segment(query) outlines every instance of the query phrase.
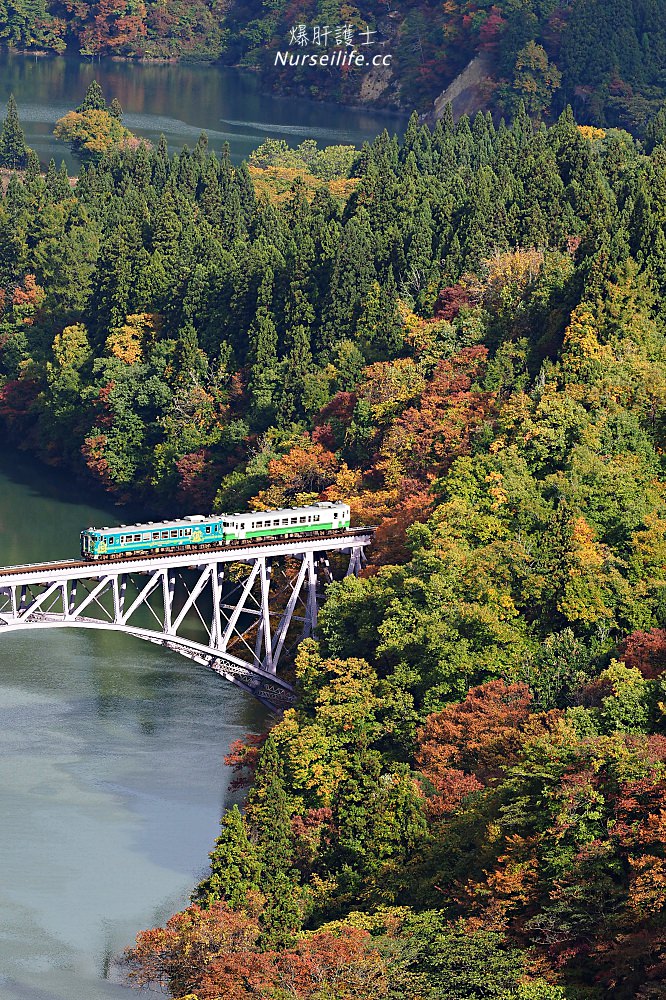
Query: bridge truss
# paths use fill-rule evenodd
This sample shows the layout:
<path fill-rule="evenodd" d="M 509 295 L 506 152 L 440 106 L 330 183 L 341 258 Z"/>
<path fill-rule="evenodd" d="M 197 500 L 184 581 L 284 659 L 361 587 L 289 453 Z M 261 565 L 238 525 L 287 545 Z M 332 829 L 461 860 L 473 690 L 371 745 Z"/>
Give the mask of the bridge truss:
<path fill-rule="evenodd" d="M 0 634 L 29 629 L 73 627 L 118 631 L 161 645 L 210 668 L 275 710 L 286 707 L 294 701 L 293 686 L 277 675 L 278 665 L 302 638 L 313 635 L 324 586 L 336 576 L 357 574 L 365 560 L 364 551 L 372 538 L 372 529 L 351 529 L 346 532 L 201 550 L 180 554 L 138 556 L 106 562 L 67 561 L 0 568 Z"/>

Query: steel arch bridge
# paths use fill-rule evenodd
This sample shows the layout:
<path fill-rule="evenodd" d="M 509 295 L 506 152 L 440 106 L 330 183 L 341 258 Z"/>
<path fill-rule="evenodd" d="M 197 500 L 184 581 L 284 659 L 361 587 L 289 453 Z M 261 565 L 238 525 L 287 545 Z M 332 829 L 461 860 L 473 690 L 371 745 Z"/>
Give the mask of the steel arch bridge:
<path fill-rule="evenodd" d="M 168 648 L 210 668 L 276 711 L 294 702 L 294 688 L 276 674 L 279 661 L 298 641 L 314 633 L 324 585 L 337 575 L 356 575 L 365 561 L 365 549 L 371 542 L 373 529 L 363 528 L 281 541 L 272 540 L 236 546 L 209 548 L 180 554 L 135 556 L 106 562 L 62 561 L 0 568 L 0 634 L 24 630 L 72 627 L 119 631 Z"/>

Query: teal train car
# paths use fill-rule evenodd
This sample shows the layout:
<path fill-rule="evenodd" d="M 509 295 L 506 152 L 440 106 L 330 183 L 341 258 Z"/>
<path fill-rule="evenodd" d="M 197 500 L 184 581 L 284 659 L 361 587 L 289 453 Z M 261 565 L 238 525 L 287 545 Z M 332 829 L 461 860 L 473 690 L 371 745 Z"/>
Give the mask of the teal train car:
<path fill-rule="evenodd" d="M 320 502 L 307 506 L 246 513 L 207 515 L 190 515 L 179 519 L 103 528 L 90 527 L 81 532 L 81 556 L 87 560 L 108 560 L 144 553 L 165 554 L 175 551 L 191 551 L 201 547 L 230 545 L 270 539 L 280 540 L 312 533 L 341 531 L 350 528 L 350 507 L 345 503 Z"/>

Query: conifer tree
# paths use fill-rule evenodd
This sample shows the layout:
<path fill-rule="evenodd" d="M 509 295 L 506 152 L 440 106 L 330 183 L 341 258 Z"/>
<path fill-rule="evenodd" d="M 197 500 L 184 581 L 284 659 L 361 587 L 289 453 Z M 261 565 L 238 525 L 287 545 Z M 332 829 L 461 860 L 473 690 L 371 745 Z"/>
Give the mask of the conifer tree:
<path fill-rule="evenodd" d="M 7 113 L 0 134 L 0 165 L 14 169 L 23 168 L 26 164 L 29 151 L 26 142 L 24 133 L 19 119 L 17 105 L 12 93 L 7 104 Z"/>
<path fill-rule="evenodd" d="M 107 104 L 102 89 L 98 82 L 94 79 L 89 85 L 83 100 L 80 105 L 76 108 L 76 111 L 82 113 L 89 110 L 104 111 L 108 111 Z"/>
<path fill-rule="evenodd" d="M 237 805 L 225 811 L 221 821 L 221 832 L 210 855 L 211 869 L 209 876 L 200 882 L 192 896 L 192 901 L 206 908 L 219 901 L 225 901 L 235 909 L 242 909 L 246 903 L 248 891 L 259 890 L 261 867 L 257 854 L 256 847 L 250 842 L 243 817 Z"/>
<path fill-rule="evenodd" d="M 247 815 L 260 854 L 262 866 L 261 888 L 267 900 L 261 920 L 263 928 L 262 943 L 265 949 L 287 947 L 293 943 L 302 921 L 296 883 L 296 873 L 292 867 L 291 817 L 286 794 L 283 768 L 276 741 L 270 735 L 262 749 L 253 787 L 248 800 Z"/>

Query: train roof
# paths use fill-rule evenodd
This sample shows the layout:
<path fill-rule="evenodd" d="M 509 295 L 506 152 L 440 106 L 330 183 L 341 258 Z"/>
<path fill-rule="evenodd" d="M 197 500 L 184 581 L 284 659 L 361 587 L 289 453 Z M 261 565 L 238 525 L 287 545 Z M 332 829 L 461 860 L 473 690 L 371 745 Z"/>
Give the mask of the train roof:
<path fill-rule="evenodd" d="M 343 502 L 320 501 L 310 505 L 305 506 L 281 508 L 268 511 L 255 511 L 201 515 L 188 515 L 181 518 L 161 521 L 149 521 L 141 523 L 101 527 L 91 526 L 84 530 L 104 532 L 122 532 L 127 530 L 140 531 L 153 531 L 173 528 L 192 527 L 198 524 L 205 524 L 212 521 L 221 521 L 239 518 L 243 519 L 252 517 L 259 518 L 286 513 L 319 512 L 323 509 L 331 509 L 346 506 Z"/>

